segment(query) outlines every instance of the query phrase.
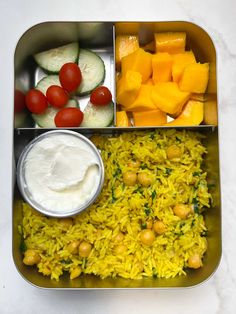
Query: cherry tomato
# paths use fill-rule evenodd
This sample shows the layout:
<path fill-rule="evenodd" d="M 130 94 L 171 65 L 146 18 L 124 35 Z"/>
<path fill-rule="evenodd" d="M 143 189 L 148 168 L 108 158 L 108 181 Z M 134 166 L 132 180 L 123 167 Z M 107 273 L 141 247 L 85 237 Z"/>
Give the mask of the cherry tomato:
<path fill-rule="evenodd" d="M 36 89 L 32 89 L 27 92 L 26 97 L 25 99 L 27 108 L 33 113 L 37 114 L 41 114 L 42 113 L 47 109 L 48 105 L 47 99 L 44 94 L 40 91 Z"/>
<path fill-rule="evenodd" d="M 50 105 L 56 108 L 61 108 L 65 106 L 68 101 L 69 98 L 67 92 L 61 87 L 56 85 L 52 85 L 47 89 L 46 94 L 46 96 Z"/>
<path fill-rule="evenodd" d="M 102 106 L 108 105 L 112 100 L 112 95 L 110 91 L 107 87 L 103 86 L 100 86 L 93 90 L 90 96 L 90 101 L 93 105 Z"/>
<path fill-rule="evenodd" d="M 22 91 L 15 89 L 14 96 L 14 111 L 15 113 L 19 113 L 23 111 L 26 107 L 25 100 L 25 95 Z"/>
<path fill-rule="evenodd" d="M 64 108 L 60 110 L 59 110 L 54 119 L 55 125 L 58 127 L 76 127 L 80 125 L 83 119 L 84 114 L 83 113 L 79 108 Z"/>
<path fill-rule="evenodd" d="M 81 71 L 79 67 L 76 63 L 72 63 L 70 62 L 65 64 L 64 64 L 60 70 L 59 75 L 59 79 L 61 84 L 63 88 L 69 92 L 72 92 L 76 90 L 79 86 L 82 80 L 82 76 Z"/>

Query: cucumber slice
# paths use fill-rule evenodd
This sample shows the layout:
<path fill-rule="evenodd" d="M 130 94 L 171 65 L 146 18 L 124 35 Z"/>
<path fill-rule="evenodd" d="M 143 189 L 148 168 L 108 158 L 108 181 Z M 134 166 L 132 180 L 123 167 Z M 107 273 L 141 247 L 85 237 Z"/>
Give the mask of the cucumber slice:
<path fill-rule="evenodd" d="M 77 91 L 77 94 L 81 96 L 82 95 L 86 95 L 90 93 L 94 89 L 98 86 L 101 85 L 105 78 L 105 66 L 103 61 L 100 56 L 90 50 L 84 49 L 80 49 L 78 64 L 82 73 L 82 81 Z"/>
<path fill-rule="evenodd" d="M 32 114 L 32 117 L 39 127 L 46 128 L 55 128 L 56 126 L 54 120 L 55 116 L 60 109 L 52 108 L 54 107 L 49 106 L 43 114 Z M 72 107 L 79 107 L 79 106 L 78 102 L 74 99 L 70 99 L 65 107 L 65 108 Z"/>
<path fill-rule="evenodd" d="M 83 127 L 89 127 L 93 128 L 100 127 L 105 127 L 110 126 L 113 120 L 114 116 L 114 106 L 113 102 L 105 106 L 95 106 L 90 102 L 88 102 L 88 103 L 84 110 L 84 115 L 83 120 L 80 126 Z"/>
<path fill-rule="evenodd" d="M 46 92 L 48 88 L 52 85 L 56 85 L 61 86 L 60 82 L 59 77 L 58 75 L 50 75 L 41 79 L 38 83 L 35 88 L 39 90 L 46 96 Z"/>
<path fill-rule="evenodd" d="M 49 72 L 57 73 L 59 72 L 61 67 L 66 63 L 71 62 L 77 62 L 78 57 L 79 53 L 79 46 L 78 42 L 74 42 L 66 45 L 55 48 L 42 52 L 35 54 L 34 57 L 35 60 L 40 67 Z"/>

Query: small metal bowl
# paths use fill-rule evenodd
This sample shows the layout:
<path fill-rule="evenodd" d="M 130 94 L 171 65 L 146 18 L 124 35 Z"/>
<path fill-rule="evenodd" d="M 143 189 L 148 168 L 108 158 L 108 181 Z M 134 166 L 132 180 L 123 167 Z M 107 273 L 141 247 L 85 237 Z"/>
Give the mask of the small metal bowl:
<path fill-rule="evenodd" d="M 81 212 L 90 206 L 96 199 L 100 193 L 103 185 L 104 179 L 104 167 L 102 159 L 98 150 L 92 142 L 85 136 L 73 131 L 65 130 L 55 130 L 53 131 L 49 131 L 42 134 L 37 137 L 28 144 L 23 151 L 20 156 L 17 166 L 16 178 L 19 189 L 25 201 L 29 204 L 35 209 L 44 214 L 48 216 L 57 217 L 67 217 L 75 215 Z M 97 186 L 94 193 L 82 204 L 72 209 L 68 210 L 64 212 L 51 210 L 51 209 L 44 207 L 35 200 L 32 195 L 28 186 L 25 174 L 25 170 L 26 160 L 29 153 L 34 146 L 34 145 L 38 143 L 44 139 L 60 134 L 68 136 L 72 136 L 80 139 L 84 144 L 88 146 L 89 150 L 93 153 L 97 159 L 98 169 L 98 177 L 99 175 Z"/>

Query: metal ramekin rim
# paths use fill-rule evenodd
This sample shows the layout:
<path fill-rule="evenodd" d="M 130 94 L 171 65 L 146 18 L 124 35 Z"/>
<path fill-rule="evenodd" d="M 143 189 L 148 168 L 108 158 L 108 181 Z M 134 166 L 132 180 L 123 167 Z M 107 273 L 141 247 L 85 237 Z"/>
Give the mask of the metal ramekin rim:
<path fill-rule="evenodd" d="M 96 146 L 85 136 L 77 132 L 69 130 L 53 130 L 51 131 L 47 131 L 34 138 L 24 149 L 21 154 L 17 163 L 16 176 L 18 187 L 25 201 L 31 206 L 38 211 L 47 216 L 55 217 L 59 218 L 68 217 L 76 215 L 80 213 L 86 209 L 96 200 L 100 193 L 102 189 L 104 181 L 104 166 L 103 161 L 99 152 Z M 92 197 L 81 206 L 75 208 L 69 211 L 63 212 L 51 211 L 43 207 L 31 198 L 27 193 L 25 188 L 26 184 L 24 177 L 24 163 L 28 154 L 35 144 L 47 137 L 56 135 L 61 134 L 67 135 L 74 136 L 82 140 L 92 149 L 96 156 L 98 160 L 99 164 L 99 172 L 100 176 L 98 184 L 98 187 Z"/>

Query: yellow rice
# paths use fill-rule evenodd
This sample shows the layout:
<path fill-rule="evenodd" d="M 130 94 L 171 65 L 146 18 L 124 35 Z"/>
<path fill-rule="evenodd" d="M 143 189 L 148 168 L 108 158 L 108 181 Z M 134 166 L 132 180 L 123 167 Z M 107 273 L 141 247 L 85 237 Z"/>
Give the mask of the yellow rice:
<path fill-rule="evenodd" d="M 102 278 L 119 276 L 124 278 L 137 279 L 145 277 L 158 277 L 168 278 L 186 274 L 189 257 L 196 253 L 202 257 L 207 249 L 206 228 L 202 213 L 205 208 L 210 206 L 211 196 L 208 191 L 206 175 L 202 168 L 203 158 L 206 150 L 201 141 L 201 135 L 195 132 L 171 130 L 158 130 L 154 131 L 142 131 L 128 132 L 115 136 L 109 136 L 95 135 L 92 139 L 101 152 L 105 167 L 105 181 L 102 192 L 96 202 L 87 210 L 73 218 L 73 223 L 68 228 L 63 226 L 60 219 L 46 217 L 38 213 L 27 204 L 23 202 L 23 213 L 22 234 L 26 248 L 35 250 L 40 254 L 41 260 L 37 266 L 39 272 L 57 280 L 66 271 L 70 273 L 79 266 L 83 274 L 94 274 Z M 138 160 L 142 164 L 137 171 L 151 174 L 154 180 L 152 186 L 144 187 L 137 183 L 133 186 L 126 186 L 123 181 L 123 173 L 132 170 L 128 163 L 132 160 Z M 140 233 L 142 229 L 147 227 L 147 221 L 162 220 L 168 229 L 163 235 L 156 235 L 153 244 L 149 247 L 143 244 L 140 239 Z M 92 250 L 88 258 L 81 258 L 78 253 L 74 254 L 70 253 L 67 247 L 74 240 L 85 241 L 92 244 Z M 183 221 L 173 213 L 173 207 L 177 204 L 193 204 L 195 212 Z M 170 161 L 166 155 L 166 149 L 173 144 L 177 145 L 182 150 L 182 156 L 180 160 Z M 121 231 L 124 235 L 122 243 L 127 249 L 119 254 L 115 251 L 118 244 L 116 237 Z"/>

